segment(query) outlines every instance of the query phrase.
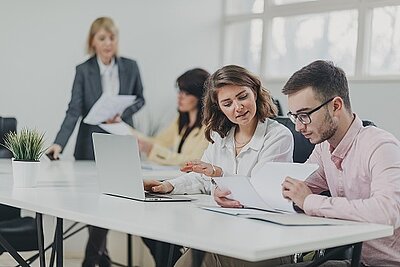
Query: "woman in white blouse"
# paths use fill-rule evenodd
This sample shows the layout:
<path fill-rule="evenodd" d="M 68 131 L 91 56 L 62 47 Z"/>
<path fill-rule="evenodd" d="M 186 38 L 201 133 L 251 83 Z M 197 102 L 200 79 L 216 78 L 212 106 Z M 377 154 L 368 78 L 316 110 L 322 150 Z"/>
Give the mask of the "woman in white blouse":
<path fill-rule="evenodd" d="M 260 80 L 246 69 L 233 65 L 228 65 L 218 70 L 210 76 L 205 85 L 206 89 L 204 100 L 204 121 L 206 138 L 211 142 L 202 157 L 201 161 L 190 161 L 181 170 L 189 173 L 168 181 L 160 182 L 152 180 L 144 182 L 146 190 L 162 193 L 185 194 L 194 194 L 201 193 L 210 194 L 211 190 L 210 177 L 238 175 L 251 177 L 265 162 L 291 162 L 293 151 L 293 138 L 291 132 L 284 126 L 269 118 L 276 116 L 277 110 L 268 91 L 262 87 Z M 221 205 L 234 207 L 241 204 L 235 201 L 230 201 L 224 197 L 216 197 L 216 201 Z"/>
<path fill-rule="evenodd" d="M 205 85 L 204 109 L 203 122 L 205 129 L 206 138 L 211 142 L 202 157 L 201 161 L 190 161 L 181 170 L 189 173 L 174 179 L 162 182 L 153 180 L 144 182 L 145 190 L 161 193 L 186 194 L 211 193 L 211 186 L 210 177 L 238 175 L 251 177 L 265 162 L 292 162 L 293 148 L 293 137 L 288 128 L 269 118 L 276 116 L 277 110 L 268 91 L 262 87 L 260 80 L 246 69 L 233 65 L 228 65 L 218 70 L 210 76 Z M 270 261 L 253 263 L 206 252 L 201 266 L 273 266 L 291 262 L 289 257 L 278 258 Z M 215 188 L 214 198 L 219 205 L 226 207 L 242 207 L 238 201 L 227 198 L 228 193 Z M 175 266 L 191 266 L 191 253 L 187 252 L 180 258 Z"/>

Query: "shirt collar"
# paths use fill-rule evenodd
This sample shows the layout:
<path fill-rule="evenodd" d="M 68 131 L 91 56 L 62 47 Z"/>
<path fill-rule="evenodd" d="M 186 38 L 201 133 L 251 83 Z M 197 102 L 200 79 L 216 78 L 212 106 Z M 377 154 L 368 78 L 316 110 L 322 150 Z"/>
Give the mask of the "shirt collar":
<path fill-rule="evenodd" d="M 336 148 L 330 147 L 329 151 L 331 152 L 332 157 L 340 158 L 342 161 L 350 149 L 353 143 L 363 126 L 362 127 L 362 122 L 355 113 L 354 115 L 354 119 L 348 130 Z"/>
<path fill-rule="evenodd" d="M 253 135 L 253 136 L 248 144 L 244 146 L 244 148 L 243 152 L 248 149 L 252 149 L 256 151 L 257 151 L 261 149 L 264 142 L 264 138 L 266 131 L 268 123 L 268 119 L 264 122 L 258 122 L 256 129 Z M 223 138 L 221 143 L 223 148 L 224 147 L 234 148 L 234 135 L 236 126 L 233 126 L 225 138 Z"/>
<path fill-rule="evenodd" d="M 100 71 L 100 75 L 102 75 L 108 70 L 112 70 L 112 69 L 115 65 L 116 64 L 115 59 L 115 57 L 112 58 L 110 63 L 109 65 L 105 65 L 98 56 L 97 58 L 96 56 L 99 67 Z"/>

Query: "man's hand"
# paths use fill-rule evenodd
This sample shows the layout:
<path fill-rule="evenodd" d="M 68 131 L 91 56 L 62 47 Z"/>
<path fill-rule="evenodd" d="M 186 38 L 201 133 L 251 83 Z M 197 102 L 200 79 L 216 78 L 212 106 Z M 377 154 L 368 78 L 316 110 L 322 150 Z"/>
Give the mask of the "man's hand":
<path fill-rule="evenodd" d="M 144 188 L 146 191 L 158 193 L 170 193 L 174 188 L 171 183 L 170 183 L 166 181 L 162 182 L 155 180 L 143 180 Z"/>
<path fill-rule="evenodd" d="M 243 207 L 239 201 L 233 200 L 226 197 L 232 192 L 228 191 L 224 191 L 216 187 L 214 191 L 214 199 L 217 203 L 219 205 L 222 207 L 231 208 L 241 208 Z"/>
<path fill-rule="evenodd" d="M 282 193 L 283 197 L 292 200 L 296 205 L 302 209 L 303 209 L 304 202 L 305 198 L 309 195 L 313 193 L 312 192 L 305 182 L 291 178 L 292 177 L 286 177 L 283 183 L 282 184 Z"/>

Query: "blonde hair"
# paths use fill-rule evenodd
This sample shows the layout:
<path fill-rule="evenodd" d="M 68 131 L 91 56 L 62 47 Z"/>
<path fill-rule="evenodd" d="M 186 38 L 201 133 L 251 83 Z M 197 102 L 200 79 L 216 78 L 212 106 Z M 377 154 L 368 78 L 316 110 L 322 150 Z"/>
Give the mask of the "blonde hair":
<path fill-rule="evenodd" d="M 93 40 L 96 33 L 103 29 L 108 32 L 114 34 L 117 38 L 118 36 L 118 30 L 112 19 L 108 17 L 98 17 L 92 24 L 90 28 L 87 40 L 86 48 L 86 52 L 90 55 L 94 55 L 95 54 L 95 50 L 92 45 Z"/>

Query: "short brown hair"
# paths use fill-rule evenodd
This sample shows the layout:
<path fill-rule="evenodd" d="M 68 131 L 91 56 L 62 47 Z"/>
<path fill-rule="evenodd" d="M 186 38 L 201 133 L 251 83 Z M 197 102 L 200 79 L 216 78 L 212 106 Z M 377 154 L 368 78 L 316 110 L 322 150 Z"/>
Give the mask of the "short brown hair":
<path fill-rule="evenodd" d="M 207 139 L 212 143 L 211 132 L 214 131 L 218 133 L 223 139 L 235 124 L 230 121 L 219 108 L 217 90 L 227 85 L 245 86 L 251 89 L 255 95 L 256 99 L 256 115 L 259 121 L 264 122 L 267 117 L 275 117 L 277 114 L 277 109 L 268 90 L 263 87 L 259 78 L 244 68 L 236 65 L 228 65 L 219 69 L 208 78 L 205 84 L 206 93 L 203 100 L 204 106 L 203 124 L 205 125 L 205 134 Z"/>
<path fill-rule="evenodd" d="M 342 98 L 345 106 L 348 111 L 351 112 L 351 108 L 348 84 L 345 72 L 340 68 L 335 65 L 331 61 L 317 60 L 299 70 L 292 75 L 282 89 L 282 94 L 288 95 L 308 87 L 311 87 L 316 94 L 317 98 L 322 102 L 326 101 L 331 98 L 338 96 Z"/>
<path fill-rule="evenodd" d="M 87 52 L 90 56 L 95 54 L 95 50 L 92 46 L 93 39 L 97 32 L 98 32 L 102 29 L 106 30 L 108 32 L 112 33 L 116 36 L 118 37 L 118 30 L 112 19 L 108 17 L 98 17 L 92 24 L 90 28 L 87 40 L 86 48 Z"/>

